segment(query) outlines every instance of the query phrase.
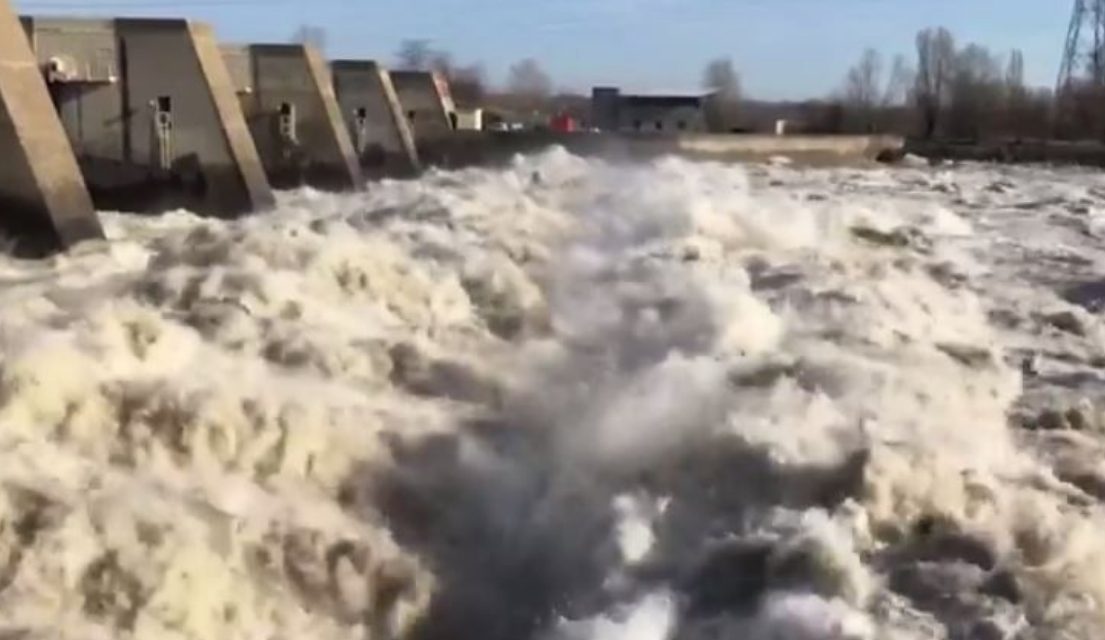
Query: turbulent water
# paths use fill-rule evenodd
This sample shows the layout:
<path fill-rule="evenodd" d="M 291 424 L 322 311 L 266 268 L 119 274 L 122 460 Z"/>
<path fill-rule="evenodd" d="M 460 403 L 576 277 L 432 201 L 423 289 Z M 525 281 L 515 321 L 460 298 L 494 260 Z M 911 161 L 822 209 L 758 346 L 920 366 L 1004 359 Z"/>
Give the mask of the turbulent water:
<path fill-rule="evenodd" d="M 105 215 L 110 242 L 45 262 L 0 261 L 0 638 L 548 640 L 1094 639 L 1105 631 L 1105 326 L 1105 176 L 1088 171 L 993 167 L 842 169 L 722 166 L 670 159 L 627 167 L 583 159 L 553 150 L 502 169 L 430 174 L 416 181 L 379 183 L 356 195 L 284 194 L 276 212 L 228 224 L 177 213 L 157 218 Z"/>

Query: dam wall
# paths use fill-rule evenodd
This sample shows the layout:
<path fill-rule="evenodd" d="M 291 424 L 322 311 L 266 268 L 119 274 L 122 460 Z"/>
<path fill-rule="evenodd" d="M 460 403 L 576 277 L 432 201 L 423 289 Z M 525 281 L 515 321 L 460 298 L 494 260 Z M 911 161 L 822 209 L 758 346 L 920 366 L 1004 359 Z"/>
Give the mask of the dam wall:
<path fill-rule="evenodd" d="M 0 0 L 0 231 L 5 249 L 21 254 L 42 254 L 66 248 L 82 241 L 103 238 L 103 233 L 70 145 L 53 108 L 47 89 L 21 25 L 5 0 Z"/>
<path fill-rule="evenodd" d="M 179 19 L 83 19 L 26 17 L 22 20 L 58 115 L 98 208 L 148 213 L 180 207 L 219 217 L 230 217 L 271 206 L 274 199 L 210 27 Z"/>
<path fill-rule="evenodd" d="M 408 175 L 419 170 L 420 162 L 411 127 L 403 110 L 389 72 L 374 61 L 360 60 L 335 60 L 330 65 L 337 101 L 361 165 L 371 175 Z"/>
<path fill-rule="evenodd" d="M 299 44 L 253 44 L 241 46 L 224 47 L 222 51 L 251 134 L 270 182 L 279 189 L 304 185 L 333 190 L 359 188 L 363 181 L 359 163 L 336 97 L 329 67 L 315 47 Z"/>
<path fill-rule="evenodd" d="M 704 161 L 727 162 L 761 162 L 785 159 L 807 165 L 825 165 L 873 162 L 888 153 L 900 152 L 905 140 L 894 136 L 790 136 L 723 134 L 567 133 L 546 131 L 516 132 L 459 131 L 427 144 L 427 154 L 434 158 L 433 164 L 447 168 L 503 164 L 517 154 L 535 152 L 553 146 L 560 146 L 577 155 L 608 158 L 613 161 L 645 160 L 670 155 Z"/>
<path fill-rule="evenodd" d="M 425 161 L 440 164 L 442 159 L 433 157 L 442 144 L 447 144 L 454 139 L 453 134 L 457 129 L 457 116 L 447 80 L 439 73 L 427 71 L 391 71 L 390 76 L 396 92 L 400 106 L 406 118 L 420 156 Z"/>

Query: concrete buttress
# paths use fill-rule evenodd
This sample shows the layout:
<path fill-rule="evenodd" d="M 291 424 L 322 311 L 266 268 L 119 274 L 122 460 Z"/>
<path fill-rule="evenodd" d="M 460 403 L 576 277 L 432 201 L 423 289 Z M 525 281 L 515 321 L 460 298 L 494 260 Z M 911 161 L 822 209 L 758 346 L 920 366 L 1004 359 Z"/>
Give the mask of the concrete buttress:
<path fill-rule="evenodd" d="M 375 62 L 367 60 L 336 60 L 331 63 L 331 72 L 338 104 L 362 166 L 367 172 L 389 175 L 402 175 L 416 172 L 421 167 L 413 135 L 388 71 Z"/>
<path fill-rule="evenodd" d="M 273 206 L 274 199 L 210 27 L 180 19 L 120 19 L 110 20 L 28 17 L 23 19 L 56 107 L 94 199 L 100 207 L 150 213 L 182 206 L 202 214 L 229 217 Z"/>
<path fill-rule="evenodd" d="M 329 67 L 315 48 L 300 44 L 253 44 L 223 47 L 223 55 L 229 68 L 252 134 L 270 181 L 279 187 L 292 187 L 305 183 L 319 188 L 340 190 L 361 187 L 363 180 L 356 153 L 337 101 Z"/>
<path fill-rule="evenodd" d="M 65 248 L 84 240 L 104 238 L 102 230 L 69 143 L 55 113 L 44 81 L 20 24 L 5 0 L 0 0 L 0 227 L 18 252 L 39 253 Z"/>

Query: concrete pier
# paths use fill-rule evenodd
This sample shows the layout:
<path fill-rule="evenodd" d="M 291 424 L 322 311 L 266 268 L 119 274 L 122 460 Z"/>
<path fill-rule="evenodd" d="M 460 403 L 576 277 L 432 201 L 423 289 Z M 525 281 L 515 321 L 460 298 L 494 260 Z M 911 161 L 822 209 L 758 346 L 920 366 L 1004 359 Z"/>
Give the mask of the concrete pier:
<path fill-rule="evenodd" d="M 376 62 L 361 60 L 339 60 L 331 62 L 331 73 L 338 103 L 362 166 L 368 174 L 405 175 L 417 172 L 420 166 L 419 158 L 411 128 L 401 106 L 389 73 Z"/>
<path fill-rule="evenodd" d="M 11 249 L 20 254 L 37 254 L 65 248 L 84 240 L 103 238 L 103 233 L 69 143 L 53 109 L 46 87 L 21 26 L 5 0 L 0 0 L 0 229 Z"/>
<path fill-rule="evenodd" d="M 451 135 L 457 128 L 455 107 L 449 89 L 447 80 L 438 73 L 422 71 L 391 71 L 390 75 L 398 96 L 399 102 L 411 128 L 417 145 L 421 152 L 423 144 L 436 142 Z"/>
<path fill-rule="evenodd" d="M 253 137 L 270 180 L 274 185 L 284 188 L 308 184 L 316 187 L 336 190 L 360 187 L 363 181 L 356 153 L 337 101 L 329 67 L 314 47 L 297 44 L 263 44 L 222 48 L 223 56 L 229 68 Z"/>
<path fill-rule="evenodd" d="M 204 214 L 228 217 L 272 206 L 273 197 L 211 30 L 207 26 L 176 19 L 130 19 L 102 20 L 28 17 L 23 22 L 56 108 L 98 207 L 148 213 L 182 206 Z"/>

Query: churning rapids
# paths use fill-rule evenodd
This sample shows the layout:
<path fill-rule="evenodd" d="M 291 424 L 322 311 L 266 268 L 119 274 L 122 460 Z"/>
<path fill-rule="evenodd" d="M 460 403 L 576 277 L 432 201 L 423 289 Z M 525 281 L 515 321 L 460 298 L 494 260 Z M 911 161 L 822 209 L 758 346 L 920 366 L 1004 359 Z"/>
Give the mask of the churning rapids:
<path fill-rule="evenodd" d="M 227 224 L 177 213 L 157 218 L 105 215 L 111 241 L 45 262 L 0 261 L 0 637 L 21 639 L 694 640 L 1088 639 L 1105 636 L 1105 385 L 1105 175 L 1090 171 L 992 167 L 845 169 L 722 166 L 671 159 L 627 167 L 551 151 L 499 169 L 432 174 L 353 195 L 283 194 L 277 212 Z"/>

